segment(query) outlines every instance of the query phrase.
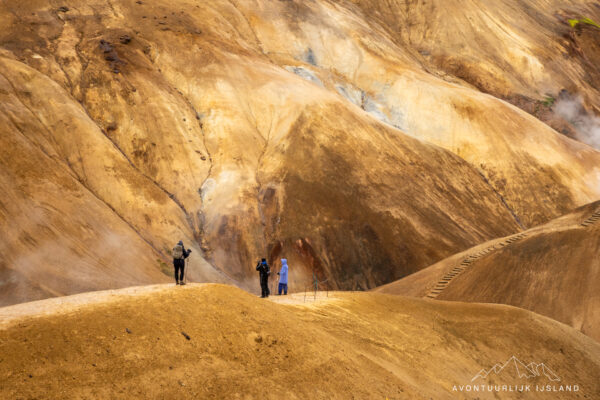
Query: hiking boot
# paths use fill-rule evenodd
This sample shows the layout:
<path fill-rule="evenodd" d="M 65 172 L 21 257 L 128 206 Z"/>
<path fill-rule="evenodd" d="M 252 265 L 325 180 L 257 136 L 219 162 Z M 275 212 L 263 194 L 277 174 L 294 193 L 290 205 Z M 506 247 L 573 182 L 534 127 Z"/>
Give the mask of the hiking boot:
<path fill-rule="evenodd" d="M 186 283 L 182 281 L 178 284 L 182 285 L 186 285 Z"/>
<path fill-rule="evenodd" d="M 178 281 L 176 281 L 176 285 L 179 285 L 181 283 Z"/>

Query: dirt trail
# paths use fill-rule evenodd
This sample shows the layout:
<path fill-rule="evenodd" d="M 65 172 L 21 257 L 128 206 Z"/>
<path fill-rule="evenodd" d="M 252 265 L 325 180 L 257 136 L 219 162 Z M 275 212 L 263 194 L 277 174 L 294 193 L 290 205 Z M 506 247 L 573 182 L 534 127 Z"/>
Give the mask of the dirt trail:
<path fill-rule="evenodd" d="M 174 290 L 180 291 L 195 290 L 208 284 L 201 283 L 189 283 L 185 286 L 176 286 L 172 284 L 137 286 L 121 289 L 106 290 L 59 297 L 19 304 L 0 308 L 0 329 L 6 329 L 27 319 L 51 318 L 63 314 L 75 315 L 76 313 L 97 305 L 109 305 L 135 298 L 164 293 Z M 299 292 L 281 296 L 273 295 L 267 299 L 272 302 L 278 304 L 311 306 L 340 300 L 340 292 Z"/>
<path fill-rule="evenodd" d="M 176 287 L 172 284 L 161 284 L 157 285 L 136 286 L 122 289 L 116 289 L 83 293 L 74 295 L 58 297 L 3 307 L 0 307 L 0 329 L 5 329 L 25 319 L 30 318 L 52 317 L 62 314 L 73 314 L 79 311 L 83 308 L 88 308 L 95 305 L 116 303 L 127 299 L 127 298 L 155 293 L 168 290 Z M 203 284 L 193 284 L 194 286 Z"/>
<path fill-rule="evenodd" d="M 287 295 L 277 296 L 279 295 L 273 295 L 269 297 L 269 300 L 277 304 L 296 305 L 304 305 L 308 306 L 326 304 L 340 300 L 343 292 L 320 292 L 305 292 L 291 293 Z"/>

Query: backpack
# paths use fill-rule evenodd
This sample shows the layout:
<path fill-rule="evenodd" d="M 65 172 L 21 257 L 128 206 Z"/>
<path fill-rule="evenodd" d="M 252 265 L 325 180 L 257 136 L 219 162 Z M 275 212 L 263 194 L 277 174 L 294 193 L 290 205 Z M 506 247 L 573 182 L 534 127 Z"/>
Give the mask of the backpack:
<path fill-rule="evenodd" d="M 176 245 L 173 249 L 173 258 L 176 259 L 183 259 L 184 257 L 183 250 L 183 246 L 181 245 Z"/>
<path fill-rule="evenodd" d="M 267 263 L 266 262 L 262 262 L 262 272 L 267 275 L 270 275 L 270 269 Z"/>

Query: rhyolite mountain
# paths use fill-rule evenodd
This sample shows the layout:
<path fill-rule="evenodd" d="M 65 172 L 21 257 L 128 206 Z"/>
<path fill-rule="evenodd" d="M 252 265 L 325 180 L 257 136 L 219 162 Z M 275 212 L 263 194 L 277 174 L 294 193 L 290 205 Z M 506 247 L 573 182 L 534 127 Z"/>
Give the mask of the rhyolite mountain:
<path fill-rule="evenodd" d="M 598 113 L 598 72 L 600 29 L 578 20 L 600 21 L 598 4 L 582 1 L 477 2 L 327 1 L 201 1 L 105 0 L 54 2 L 6 0 L 0 7 L 0 305 L 91 290 L 170 281 L 170 250 L 180 238 L 193 250 L 188 271 L 190 280 L 233 283 L 245 288 L 256 286 L 254 264 L 258 257 L 290 259 L 290 286 L 302 289 L 314 273 L 339 289 L 367 289 L 398 279 L 476 244 L 535 226 L 600 198 L 600 152 L 576 139 L 578 126 L 554 114 L 552 100 L 565 93 L 580 102 L 582 111 L 591 117 Z"/>

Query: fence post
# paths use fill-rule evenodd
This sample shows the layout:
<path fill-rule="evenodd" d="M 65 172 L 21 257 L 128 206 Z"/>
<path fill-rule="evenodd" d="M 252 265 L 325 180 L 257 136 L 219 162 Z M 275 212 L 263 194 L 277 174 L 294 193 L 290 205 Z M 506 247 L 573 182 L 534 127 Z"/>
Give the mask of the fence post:
<path fill-rule="evenodd" d="M 307 288 L 305 285 L 304 298 L 304 304 L 306 301 L 306 296 Z"/>

